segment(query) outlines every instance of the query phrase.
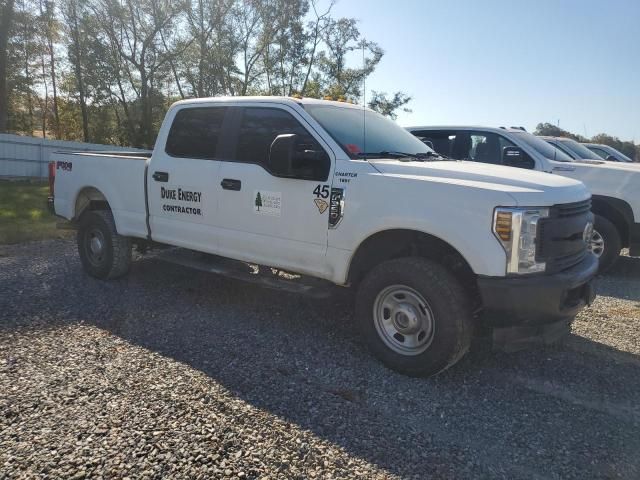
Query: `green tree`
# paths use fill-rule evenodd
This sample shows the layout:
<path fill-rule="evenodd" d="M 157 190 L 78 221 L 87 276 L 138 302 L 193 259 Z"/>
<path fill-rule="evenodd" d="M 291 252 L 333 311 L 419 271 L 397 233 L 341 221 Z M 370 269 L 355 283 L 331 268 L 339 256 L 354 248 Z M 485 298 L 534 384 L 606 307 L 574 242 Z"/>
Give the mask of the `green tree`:
<path fill-rule="evenodd" d="M 260 192 L 257 192 L 257 193 L 255 201 L 255 206 L 256 206 L 258 211 L 259 211 L 261 206 L 262 206 L 262 200 Z"/>
<path fill-rule="evenodd" d="M 329 96 L 355 101 L 364 97 L 364 81 L 375 69 L 385 54 L 378 44 L 362 38 L 356 19 L 332 17 L 333 0 L 59 0 L 0 0 L 0 130 L 34 135 L 34 125 L 40 123 L 43 136 L 52 133 L 61 138 L 136 146 L 152 146 L 167 107 L 180 98 L 247 94 Z M 372 107 L 392 117 L 407 104 L 409 97 L 401 92 L 391 95 L 373 92 Z"/>
<path fill-rule="evenodd" d="M 372 109 L 395 120 L 397 117 L 397 112 L 399 109 L 410 114 L 411 110 L 405 106 L 411 101 L 411 97 L 401 92 L 397 92 L 390 98 L 383 92 L 372 91 L 372 98 L 367 105 Z"/>
<path fill-rule="evenodd" d="M 0 3 L 0 133 L 6 132 L 8 128 L 9 110 L 9 100 L 7 80 L 8 75 L 9 45 L 10 34 L 14 12 L 14 0 L 5 0 Z"/>
<path fill-rule="evenodd" d="M 336 98 L 356 100 L 362 96 L 363 82 L 376 68 L 385 53 L 377 43 L 365 40 L 361 36 L 356 24 L 356 20 L 351 18 L 343 18 L 336 20 L 331 20 L 324 33 L 324 43 L 326 48 L 318 56 L 318 74 L 314 80 L 320 84 L 323 94 Z M 351 54 L 361 54 L 362 61 L 360 67 L 350 67 L 347 62 Z"/>
<path fill-rule="evenodd" d="M 575 140 L 579 142 L 585 142 L 588 140 L 586 138 L 580 135 L 574 134 L 568 131 L 564 130 L 557 126 L 550 123 L 539 123 L 536 128 L 534 132 L 535 135 L 545 136 L 564 137 L 570 138 Z"/>

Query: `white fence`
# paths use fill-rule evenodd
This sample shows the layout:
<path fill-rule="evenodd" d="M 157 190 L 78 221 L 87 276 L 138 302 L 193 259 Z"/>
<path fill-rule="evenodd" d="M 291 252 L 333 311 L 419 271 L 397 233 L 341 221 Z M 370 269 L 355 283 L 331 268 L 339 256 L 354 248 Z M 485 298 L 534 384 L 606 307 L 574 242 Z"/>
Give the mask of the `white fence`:
<path fill-rule="evenodd" d="M 44 178 L 48 177 L 48 163 L 51 152 L 59 151 L 87 151 L 92 150 L 135 151 L 139 149 L 118 147 L 109 145 L 53 140 L 9 134 L 0 134 L 0 177 L 35 177 Z"/>

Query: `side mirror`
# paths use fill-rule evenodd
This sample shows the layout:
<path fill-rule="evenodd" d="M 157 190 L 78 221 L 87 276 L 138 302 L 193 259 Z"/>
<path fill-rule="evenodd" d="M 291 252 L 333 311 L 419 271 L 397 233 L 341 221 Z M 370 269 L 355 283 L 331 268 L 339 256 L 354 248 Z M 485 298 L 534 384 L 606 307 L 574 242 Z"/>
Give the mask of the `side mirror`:
<path fill-rule="evenodd" d="M 611 161 L 616 162 L 618 161 L 617 158 L 612 155 L 608 155 L 606 158 L 607 161 Z"/>
<path fill-rule="evenodd" d="M 293 166 L 293 161 L 295 146 L 297 138 L 297 134 L 282 134 L 277 136 L 271 144 L 268 162 L 269 168 L 273 174 L 280 176 L 289 176 L 292 174 Z"/>
<path fill-rule="evenodd" d="M 522 149 L 518 147 L 508 146 L 509 147 L 504 147 L 502 155 L 502 161 L 503 165 L 508 166 L 520 168 L 531 169 L 535 169 L 535 164 L 534 160 L 529 157 Z"/>

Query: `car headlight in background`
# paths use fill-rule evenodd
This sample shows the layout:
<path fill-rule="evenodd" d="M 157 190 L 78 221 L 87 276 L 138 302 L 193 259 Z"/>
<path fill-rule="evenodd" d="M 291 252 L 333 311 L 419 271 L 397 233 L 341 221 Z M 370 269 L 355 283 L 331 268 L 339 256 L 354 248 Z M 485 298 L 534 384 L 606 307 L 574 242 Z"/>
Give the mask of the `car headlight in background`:
<path fill-rule="evenodd" d="M 536 262 L 536 240 L 539 220 L 549 216 L 549 208 L 496 208 L 494 212 L 493 231 L 505 250 L 507 258 L 507 274 L 526 274 L 546 271 L 546 262 Z"/>

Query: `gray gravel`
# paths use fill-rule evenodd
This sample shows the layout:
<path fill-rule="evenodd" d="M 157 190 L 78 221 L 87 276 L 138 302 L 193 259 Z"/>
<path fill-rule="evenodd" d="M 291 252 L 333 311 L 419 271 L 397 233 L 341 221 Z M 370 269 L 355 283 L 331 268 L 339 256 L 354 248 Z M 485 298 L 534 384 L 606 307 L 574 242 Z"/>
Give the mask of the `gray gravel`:
<path fill-rule="evenodd" d="M 128 278 L 105 283 L 84 275 L 72 241 L 52 241 L 0 248 L 0 478 L 358 478 L 640 478 L 640 259 L 623 258 L 611 275 L 598 279 L 599 299 L 575 324 L 574 333 L 561 345 L 512 354 L 492 353 L 482 341 L 454 368 L 433 379 L 411 379 L 389 371 L 368 354 L 351 321 L 351 305 L 348 293 L 322 301 L 270 290 L 146 259 L 136 262 Z"/>

